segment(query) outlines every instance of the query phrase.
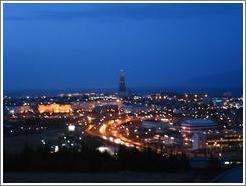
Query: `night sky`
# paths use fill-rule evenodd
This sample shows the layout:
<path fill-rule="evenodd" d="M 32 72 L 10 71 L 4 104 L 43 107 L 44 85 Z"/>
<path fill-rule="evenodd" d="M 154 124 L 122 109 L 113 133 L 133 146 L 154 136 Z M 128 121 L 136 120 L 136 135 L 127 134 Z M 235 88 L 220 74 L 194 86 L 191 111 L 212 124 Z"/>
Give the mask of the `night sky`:
<path fill-rule="evenodd" d="M 227 89 L 242 88 L 243 78 L 243 9 L 242 4 L 49 4 L 33 4 L 4 4 L 4 90 L 65 89 L 118 88 L 120 69 L 125 69 L 127 87 L 140 88 L 150 87 L 199 89 L 223 88 Z"/>

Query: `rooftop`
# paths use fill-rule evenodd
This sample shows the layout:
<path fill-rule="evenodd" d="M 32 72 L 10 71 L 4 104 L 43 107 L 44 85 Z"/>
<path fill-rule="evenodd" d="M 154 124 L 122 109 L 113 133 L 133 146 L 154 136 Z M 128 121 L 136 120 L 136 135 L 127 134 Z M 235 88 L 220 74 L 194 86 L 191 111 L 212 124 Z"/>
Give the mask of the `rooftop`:
<path fill-rule="evenodd" d="M 186 126 L 196 126 L 200 127 L 205 126 L 215 126 L 217 125 L 213 120 L 209 119 L 191 119 L 189 120 L 185 120 L 184 123 L 183 121 L 181 125 Z"/>

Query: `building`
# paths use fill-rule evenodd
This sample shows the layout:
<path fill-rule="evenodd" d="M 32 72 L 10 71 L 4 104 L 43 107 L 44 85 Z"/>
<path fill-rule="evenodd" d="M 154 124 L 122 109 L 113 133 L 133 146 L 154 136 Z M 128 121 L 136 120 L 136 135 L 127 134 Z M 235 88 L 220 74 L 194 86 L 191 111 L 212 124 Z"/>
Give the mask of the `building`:
<path fill-rule="evenodd" d="M 217 128 L 217 123 L 210 119 L 189 119 L 191 120 L 186 120 L 181 123 L 181 131 L 184 139 L 184 144 L 185 146 L 193 149 L 194 150 L 196 150 L 204 148 L 206 144 L 206 136 L 202 133 L 211 130 L 213 130 Z"/>
<path fill-rule="evenodd" d="M 145 130 L 151 132 L 151 131 L 154 132 L 162 132 L 163 130 L 168 128 L 168 123 L 163 122 L 151 121 L 143 121 L 140 126 L 140 129 Z"/>
<path fill-rule="evenodd" d="M 127 96 L 127 91 L 125 79 L 125 75 L 123 70 L 121 70 L 120 73 L 119 88 L 119 96 L 123 98 Z"/>
<path fill-rule="evenodd" d="M 192 139 L 192 150 L 195 150 L 202 149 L 206 148 L 206 138 L 204 134 L 200 132 L 197 132 L 193 134 Z"/>
<path fill-rule="evenodd" d="M 58 104 L 48 104 L 46 105 L 38 105 L 38 109 L 39 113 L 57 113 L 55 114 L 62 113 L 71 113 L 73 111 L 72 106 L 68 104 L 64 105 Z"/>
<path fill-rule="evenodd" d="M 208 137 L 207 142 L 207 147 L 211 149 L 217 148 L 225 150 L 229 150 L 230 151 L 235 150 L 242 149 L 243 145 L 243 134 L 241 133 L 237 134 L 232 134 L 222 135 L 212 136 Z"/>
<path fill-rule="evenodd" d="M 28 105 L 23 105 L 19 106 L 14 106 L 6 107 L 5 112 L 9 114 L 22 114 L 24 113 L 33 112 L 33 109 Z"/>
<path fill-rule="evenodd" d="M 215 98 L 213 98 L 212 103 L 213 101 L 213 106 L 217 106 L 220 107 L 224 105 L 224 103 L 223 99 Z"/>
<path fill-rule="evenodd" d="M 193 134 L 197 132 L 201 132 L 214 129 L 217 128 L 217 122 L 216 124 L 213 120 L 209 119 L 189 119 L 191 120 L 186 120 L 181 123 L 181 129 L 183 133 Z"/>

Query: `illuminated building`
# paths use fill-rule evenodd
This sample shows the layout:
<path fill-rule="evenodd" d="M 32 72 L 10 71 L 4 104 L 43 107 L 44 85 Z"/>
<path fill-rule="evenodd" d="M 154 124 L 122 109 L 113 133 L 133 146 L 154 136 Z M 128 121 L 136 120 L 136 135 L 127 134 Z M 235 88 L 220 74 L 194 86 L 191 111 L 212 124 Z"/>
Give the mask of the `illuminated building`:
<path fill-rule="evenodd" d="M 194 133 L 208 130 L 215 129 L 217 126 L 217 124 L 213 121 L 210 119 L 192 119 L 190 120 L 185 120 L 185 121 L 181 123 L 181 128 L 183 133 L 185 133 L 194 134 Z"/>
<path fill-rule="evenodd" d="M 212 100 L 214 106 L 223 106 L 224 102 L 223 103 L 223 99 L 215 98 Z"/>
<path fill-rule="evenodd" d="M 206 146 L 206 140 L 205 135 L 200 132 L 197 132 L 193 134 L 192 139 L 192 148 L 193 150 L 204 149 Z"/>
<path fill-rule="evenodd" d="M 24 105 L 20 106 L 8 107 L 7 110 L 10 114 L 21 114 L 31 112 L 33 111 L 29 105 Z"/>
<path fill-rule="evenodd" d="M 235 135 L 231 134 L 233 135 L 229 135 L 209 137 L 207 140 L 207 147 L 210 148 L 216 148 L 216 147 L 228 149 L 238 148 L 242 148 L 243 146 L 243 135 L 237 134 Z"/>
<path fill-rule="evenodd" d="M 210 119 L 189 119 L 191 120 L 186 120 L 181 123 L 181 129 L 184 139 L 184 145 L 188 146 L 194 150 L 204 148 L 205 143 L 205 137 L 202 133 L 207 131 L 212 130 L 217 128 L 217 124 L 213 121 Z"/>
<path fill-rule="evenodd" d="M 53 104 L 50 104 L 46 105 L 38 105 L 38 109 L 39 113 L 71 113 L 73 111 L 71 105 L 65 104 L 67 105 Z"/>
<path fill-rule="evenodd" d="M 22 105 L 24 106 L 20 106 L 20 113 L 26 113 L 32 111 L 29 105 Z"/>

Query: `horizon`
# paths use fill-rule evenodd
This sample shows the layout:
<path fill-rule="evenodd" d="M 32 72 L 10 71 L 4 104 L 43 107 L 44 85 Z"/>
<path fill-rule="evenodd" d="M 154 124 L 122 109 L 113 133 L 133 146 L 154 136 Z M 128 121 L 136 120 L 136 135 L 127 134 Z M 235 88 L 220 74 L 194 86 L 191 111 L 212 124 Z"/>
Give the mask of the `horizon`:
<path fill-rule="evenodd" d="M 207 89 L 199 89 L 201 90 L 193 89 L 181 88 L 177 89 L 173 88 L 157 87 L 140 87 L 138 88 L 128 87 L 128 89 L 131 93 L 136 94 L 150 94 L 154 93 L 181 94 L 186 94 L 184 93 L 193 94 L 207 94 L 210 96 L 218 96 L 218 97 L 222 96 L 226 93 L 228 93 L 232 96 L 240 97 L 244 94 L 243 93 L 240 88 L 226 89 L 215 88 Z M 93 93 L 91 92 L 98 93 L 116 93 L 118 92 L 118 88 L 98 88 L 86 89 L 79 88 L 75 89 L 44 89 L 14 90 L 4 90 L 4 96 L 22 97 L 25 96 L 41 96 L 45 95 L 50 96 L 54 96 L 63 93 Z"/>

